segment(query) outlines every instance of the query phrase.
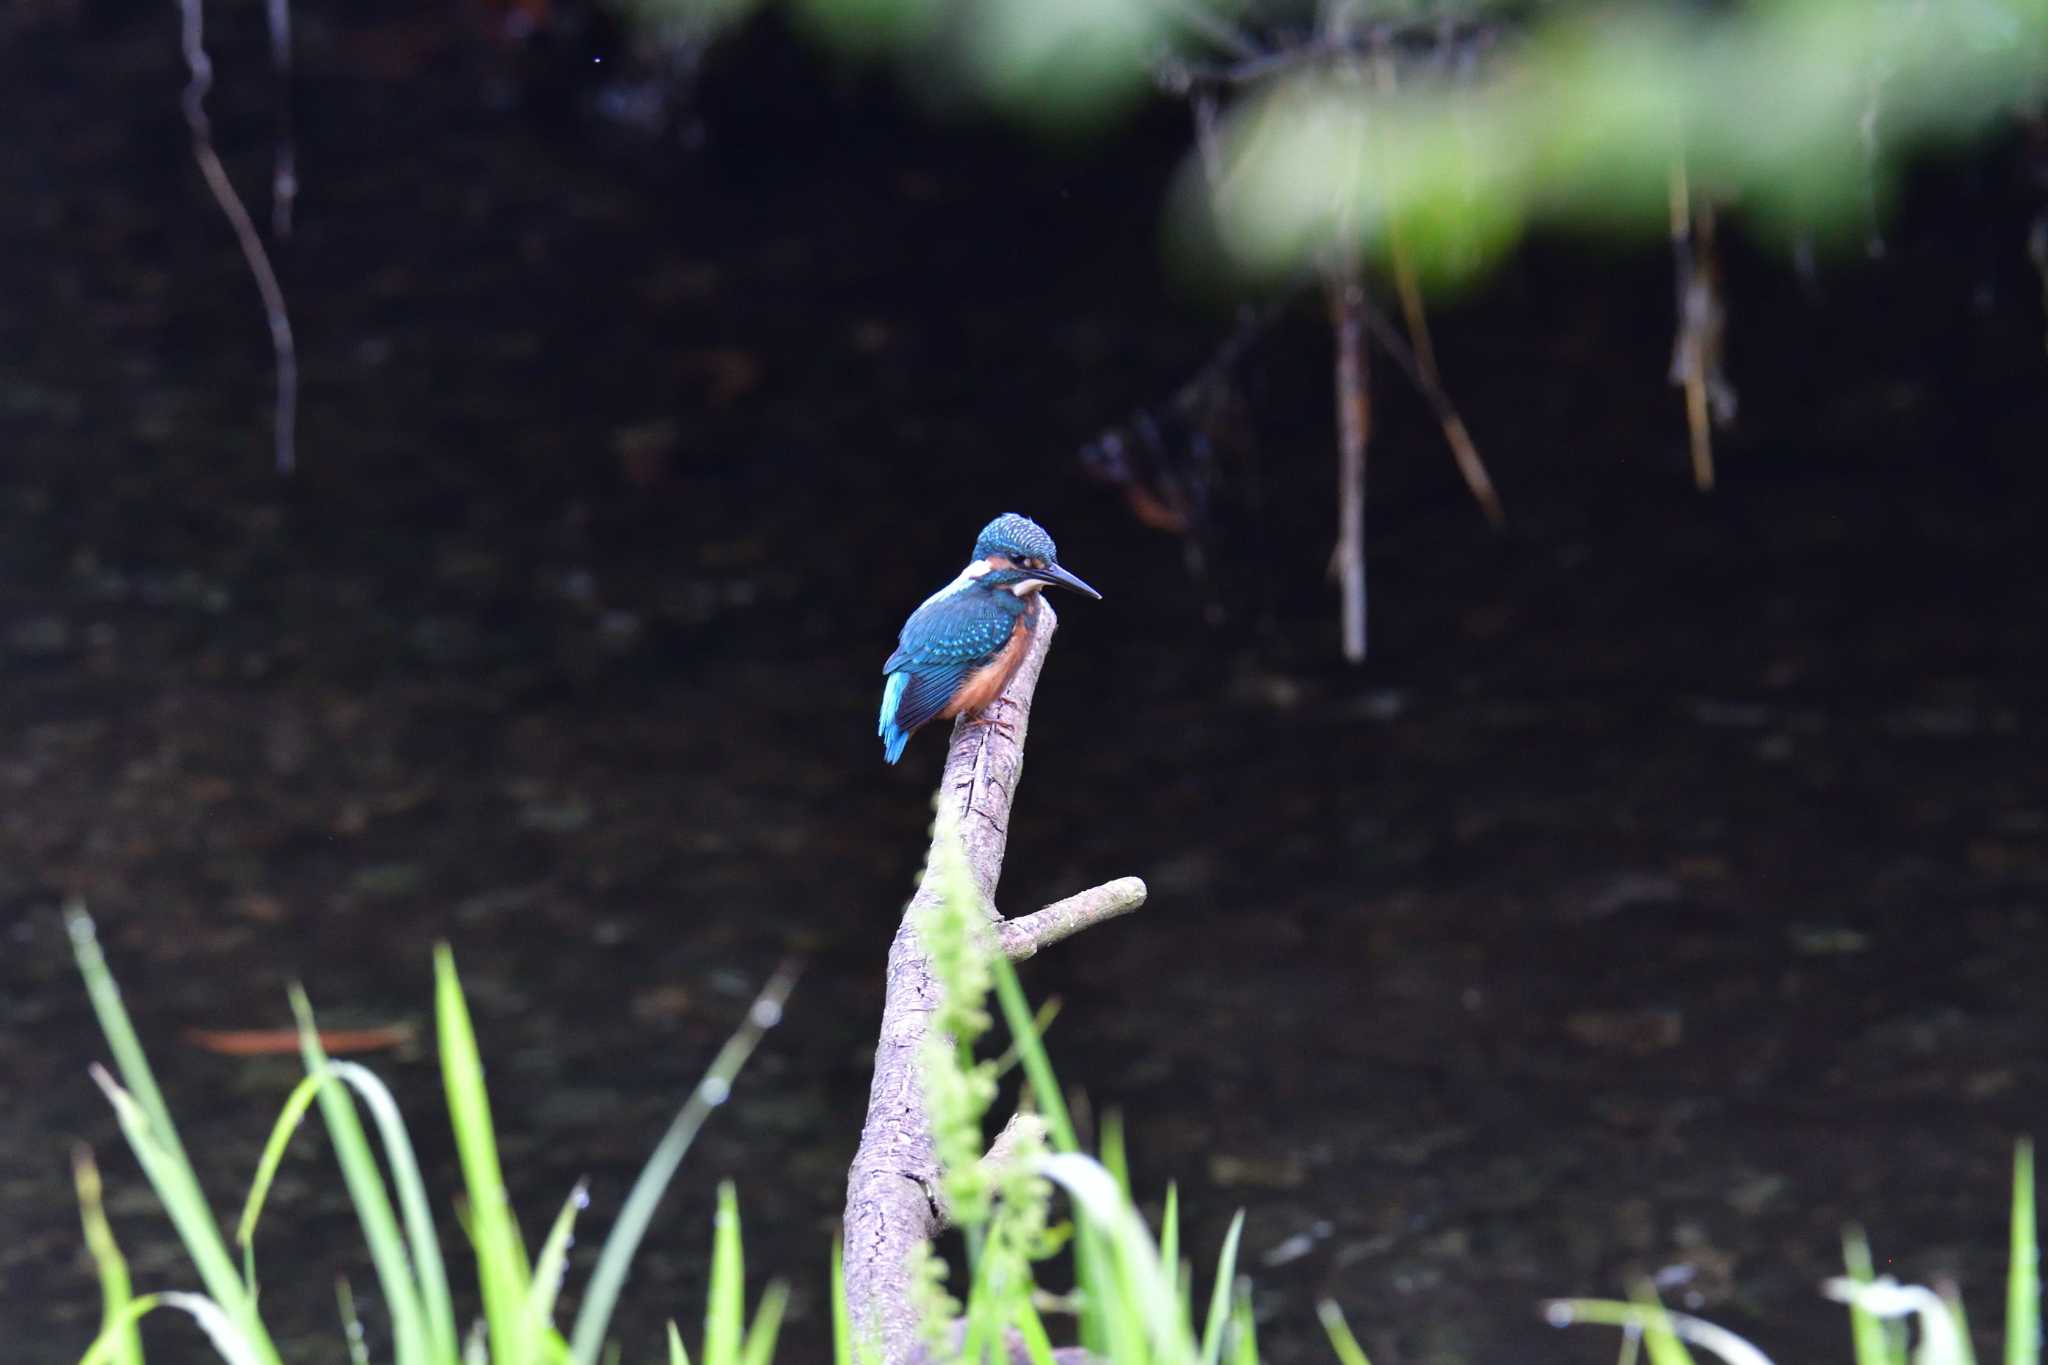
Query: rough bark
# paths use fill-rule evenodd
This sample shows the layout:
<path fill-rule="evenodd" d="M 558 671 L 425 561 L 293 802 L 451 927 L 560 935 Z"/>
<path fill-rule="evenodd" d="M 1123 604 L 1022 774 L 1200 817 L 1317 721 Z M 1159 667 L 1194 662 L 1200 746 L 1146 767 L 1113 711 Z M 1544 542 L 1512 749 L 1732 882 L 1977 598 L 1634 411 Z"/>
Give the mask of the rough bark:
<path fill-rule="evenodd" d="M 849 1174 L 844 1229 L 846 1290 L 855 1329 L 878 1342 L 885 1365 L 903 1365 L 920 1357 L 919 1320 L 911 1298 L 910 1255 L 947 1226 L 940 1194 L 940 1172 L 922 1096 L 919 1059 L 940 994 L 913 926 L 917 914 L 940 894 L 928 865 L 924 880 L 903 913 L 888 955 L 885 1000 L 866 1121 Z M 1144 884 L 1136 878 L 1120 879 L 1015 920 L 1004 920 L 994 905 L 1005 854 L 1011 805 L 1021 772 L 1032 697 L 1058 620 L 1050 604 L 1041 603 L 1041 617 L 1025 659 L 1003 694 L 977 718 L 956 721 L 938 794 L 937 827 L 959 829 L 979 894 L 1007 955 L 1020 959 L 1089 925 L 1133 910 L 1144 900 Z"/>

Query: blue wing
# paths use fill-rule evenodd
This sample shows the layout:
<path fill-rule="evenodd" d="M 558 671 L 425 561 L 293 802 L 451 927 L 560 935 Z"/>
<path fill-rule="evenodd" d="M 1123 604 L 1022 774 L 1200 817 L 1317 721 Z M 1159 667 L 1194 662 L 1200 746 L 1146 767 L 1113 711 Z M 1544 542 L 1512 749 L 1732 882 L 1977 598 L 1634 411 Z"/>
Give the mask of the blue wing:
<path fill-rule="evenodd" d="M 1014 630 L 1016 615 L 1002 603 L 980 593 L 957 591 L 933 598 L 918 609 L 905 624 L 898 645 L 882 668 L 888 674 L 878 724 L 887 762 L 896 763 L 911 733 L 936 718 L 964 683 L 970 673 L 1000 652 Z"/>
<path fill-rule="evenodd" d="M 1007 604 L 989 593 L 958 588 L 929 600 L 914 612 L 901 630 L 898 646 L 882 667 L 885 674 L 907 669 L 915 672 L 958 665 L 970 669 L 993 658 L 1008 643 L 1023 603 Z"/>

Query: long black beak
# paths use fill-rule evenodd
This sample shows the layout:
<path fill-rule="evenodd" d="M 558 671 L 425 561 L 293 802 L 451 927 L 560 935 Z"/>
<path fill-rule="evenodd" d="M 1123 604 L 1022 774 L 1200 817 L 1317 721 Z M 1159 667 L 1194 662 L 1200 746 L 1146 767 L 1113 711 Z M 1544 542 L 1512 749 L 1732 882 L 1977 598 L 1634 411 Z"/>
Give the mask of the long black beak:
<path fill-rule="evenodd" d="M 1043 569 L 1035 571 L 1035 575 L 1047 582 L 1068 588 L 1100 601 L 1103 595 L 1075 575 L 1056 564 L 1048 564 Z"/>

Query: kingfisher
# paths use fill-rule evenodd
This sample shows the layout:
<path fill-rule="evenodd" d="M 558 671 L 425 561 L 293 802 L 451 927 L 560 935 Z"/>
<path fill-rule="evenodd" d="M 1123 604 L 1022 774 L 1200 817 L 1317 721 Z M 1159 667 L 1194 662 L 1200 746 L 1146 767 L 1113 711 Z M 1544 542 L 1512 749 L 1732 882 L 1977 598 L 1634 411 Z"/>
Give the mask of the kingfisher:
<path fill-rule="evenodd" d="M 1038 593 L 1052 583 L 1100 600 L 1101 594 L 1059 564 L 1055 543 L 1040 525 L 1015 513 L 998 516 L 979 532 L 969 563 L 952 582 L 925 600 L 903 624 L 897 647 L 883 665 L 886 681 L 877 725 L 887 763 L 897 763 L 911 734 L 930 721 L 980 712 L 1001 694 L 1022 662 L 1041 613 Z"/>

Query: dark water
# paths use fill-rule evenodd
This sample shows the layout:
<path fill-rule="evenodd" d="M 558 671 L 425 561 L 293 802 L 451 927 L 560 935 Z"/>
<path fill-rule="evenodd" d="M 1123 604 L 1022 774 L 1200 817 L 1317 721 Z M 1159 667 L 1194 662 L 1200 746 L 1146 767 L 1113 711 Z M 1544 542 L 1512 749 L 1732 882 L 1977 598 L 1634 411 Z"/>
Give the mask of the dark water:
<path fill-rule="evenodd" d="M 935 125 L 768 38 L 707 92 L 708 150 L 681 166 L 491 102 L 487 60 L 440 21 L 303 13 L 301 226 L 282 260 L 304 354 L 303 473 L 283 483 L 267 471 L 268 356 L 251 288 L 186 158 L 168 6 L 20 30 L 0 50 L 14 134 L 0 140 L 0 786 L 1 1313 L 10 1361 L 75 1358 L 98 1314 L 64 1173 L 73 1141 L 94 1144 L 142 1287 L 193 1282 L 83 1069 L 102 1054 L 54 913 L 66 893 L 89 901 L 202 1172 L 225 1209 L 244 1186 L 293 1066 L 203 1054 L 182 1031 L 283 1024 L 285 983 L 302 979 L 332 1026 L 426 1020 L 431 943 L 454 943 L 486 1050 L 508 1166 L 530 1229 L 587 1173 L 601 1221 L 757 981 L 791 947 L 811 962 L 791 1014 L 698 1147 L 638 1270 L 621 1328 L 644 1359 L 663 1317 L 699 1314 L 713 1177 L 740 1180 L 752 1266 L 796 1279 L 788 1360 L 820 1357 L 825 1256 L 864 1099 L 883 948 L 920 853 L 937 740 L 886 770 L 871 735 L 877 666 L 904 611 L 955 569 L 980 521 L 1011 506 L 1040 515 L 1107 601 L 1068 608 L 1041 698 L 1006 885 L 1013 913 L 1115 874 L 1151 881 L 1147 910 L 1033 962 L 1027 984 L 1066 1003 L 1054 1036 L 1068 1080 L 1127 1113 L 1140 1181 L 1180 1180 L 1199 1258 L 1241 1205 L 1272 1360 L 1320 1360 L 1312 1303 L 1335 1295 L 1380 1361 L 1594 1361 L 1613 1343 L 1540 1327 L 1538 1297 L 1617 1290 L 1637 1270 L 1788 1360 L 1847 1353 L 1838 1310 L 1815 1296 L 1846 1219 L 1866 1220 L 1889 1269 L 1963 1277 L 1979 1325 L 1995 1323 L 2010 1137 L 2042 1126 L 2048 560 L 2037 544 L 2048 370 L 2002 161 L 1930 175 L 1886 267 L 1829 270 L 1813 300 L 1766 254 L 1736 260 L 1735 378 L 1747 404 L 1712 498 L 1689 491 L 1677 401 L 1662 385 L 1669 293 L 1661 259 L 1549 244 L 1438 321 L 1443 361 L 1515 518 L 1495 537 L 1463 499 L 1426 413 L 1388 381 L 1374 458 L 1374 660 L 1354 672 L 1334 663 L 1325 339 L 1305 308 L 1252 361 L 1268 551 L 1223 562 L 1270 615 L 1208 630 L 1174 541 L 1143 529 L 1072 458 L 1088 436 L 1173 387 L 1224 329 L 1157 266 L 1157 193 L 1183 132 L 1170 110 L 1103 147 L 1056 153 L 974 124 Z M 331 1279 L 370 1280 L 319 1138 L 288 1165 L 259 1245 L 266 1305 L 297 1360 L 338 1360 Z M 260 34 L 223 15 L 220 134 L 246 192 L 267 174 Z M 376 1059 L 414 1118 L 437 1189 L 454 1188 L 430 1054 Z M 165 1327 L 152 1358 L 195 1359 L 189 1337 Z"/>

